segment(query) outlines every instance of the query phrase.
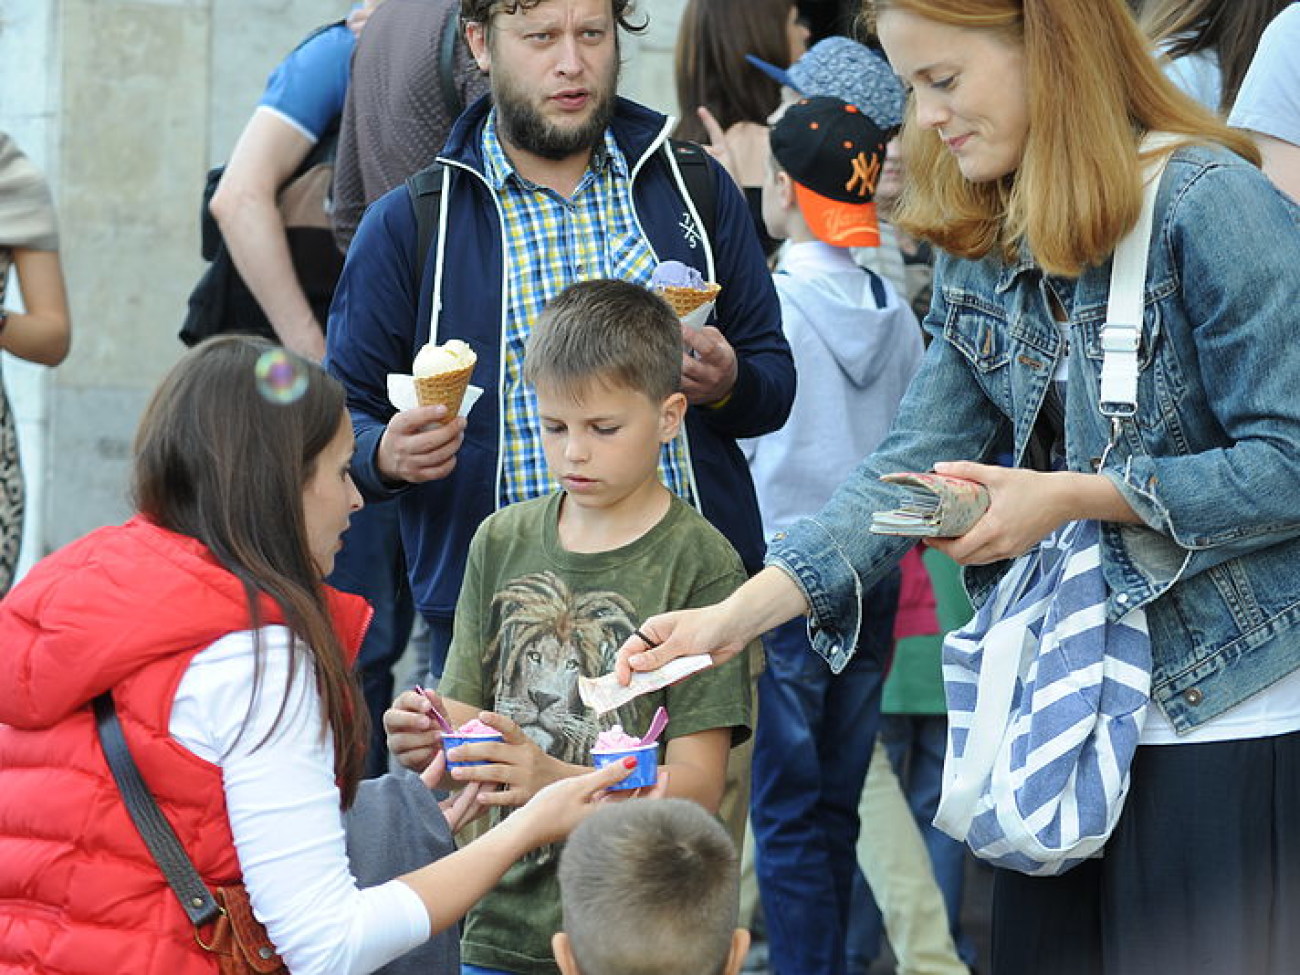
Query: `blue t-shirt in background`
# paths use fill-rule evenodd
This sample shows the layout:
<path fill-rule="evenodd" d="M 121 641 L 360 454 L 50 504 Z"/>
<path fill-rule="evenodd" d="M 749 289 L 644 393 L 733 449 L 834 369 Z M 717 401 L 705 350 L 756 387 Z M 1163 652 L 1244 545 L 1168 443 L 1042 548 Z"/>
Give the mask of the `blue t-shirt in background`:
<path fill-rule="evenodd" d="M 350 62 L 356 38 L 344 23 L 338 23 L 325 28 L 307 38 L 284 59 L 271 74 L 258 106 L 275 112 L 315 143 L 342 114 L 349 78 Z"/>

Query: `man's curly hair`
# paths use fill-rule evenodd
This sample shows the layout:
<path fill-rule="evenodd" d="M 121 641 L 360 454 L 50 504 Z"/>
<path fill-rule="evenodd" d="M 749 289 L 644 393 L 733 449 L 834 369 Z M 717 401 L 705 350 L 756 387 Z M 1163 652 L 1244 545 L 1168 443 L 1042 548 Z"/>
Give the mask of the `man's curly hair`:
<path fill-rule="evenodd" d="M 461 0 L 461 23 L 481 23 L 490 29 L 491 19 L 498 14 L 512 15 L 522 10 L 531 9 L 546 0 Z M 634 24 L 629 18 L 636 0 L 610 0 L 614 18 L 619 27 L 631 33 L 636 33 L 645 29 L 647 23 Z"/>

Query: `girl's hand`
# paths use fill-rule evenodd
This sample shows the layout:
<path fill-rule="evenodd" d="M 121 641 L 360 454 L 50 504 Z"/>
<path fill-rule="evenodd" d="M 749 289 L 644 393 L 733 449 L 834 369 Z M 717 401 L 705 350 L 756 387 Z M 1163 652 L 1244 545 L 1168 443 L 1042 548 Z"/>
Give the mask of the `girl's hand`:
<path fill-rule="evenodd" d="M 984 484 L 990 492 L 990 508 L 966 535 L 953 539 L 926 539 L 927 543 L 964 565 L 980 565 L 1016 557 L 1028 551 L 1053 531 L 1070 520 L 1088 518 L 1114 522 L 1137 523 L 1139 519 L 1110 480 L 1102 475 L 1071 472 L 1044 472 L 967 462 L 947 462 L 934 465 L 937 473 L 965 478 Z"/>
<path fill-rule="evenodd" d="M 707 133 L 708 142 L 703 147 L 728 173 L 739 186 L 743 186 L 737 159 L 733 155 L 724 131 L 710 110 L 704 106 L 698 106 L 696 112 Z"/>
<path fill-rule="evenodd" d="M 661 766 L 658 771 L 655 784 L 651 786 L 644 786 L 633 789 L 609 791 L 598 800 L 601 802 L 619 802 L 640 799 L 658 799 L 667 798 L 671 771 Z"/>
<path fill-rule="evenodd" d="M 607 795 L 605 790 L 625 778 L 635 766 L 635 759 L 629 757 L 625 762 L 612 764 L 602 769 L 555 782 L 541 790 L 528 802 L 492 830 L 518 830 L 529 849 L 564 839 Z"/>
<path fill-rule="evenodd" d="M 584 769 L 561 761 L 547 754 L 509 718 L 494 712 L 484 711 L 478 715 L 479 720 L 502 733 L 504 742 L 491 741 L 462 745 L 451 750 L 450 758 L 456 762 L 487 761 L 486 765 L 452 768 L 451 777 L 457 782 L 478 783 L 483 787 L 478 796 L 478 803 L 496 806 L 521 806 L 550 784 L 582 773 Z M 488 791 L 487 786 L 496 786 L 496 791 Z"/>

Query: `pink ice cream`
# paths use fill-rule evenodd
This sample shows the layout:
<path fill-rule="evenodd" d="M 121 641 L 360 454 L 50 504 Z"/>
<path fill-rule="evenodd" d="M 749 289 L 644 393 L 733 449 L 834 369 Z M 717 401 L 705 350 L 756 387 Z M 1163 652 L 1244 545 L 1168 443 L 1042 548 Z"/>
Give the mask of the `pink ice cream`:
<path fill-rule="evenodd" d="M 468 737 L 499 736 L 501 733 L 496 729 L 476 718 L 467 722 L 459 727 L 456 732 L 457 736 Z"/>
<path fill-rule="evenodd" d="M 703 289 L 708 286 L 706 281 L 696 268 L 674 260 L 668 260 L 658 264 L 653 273 L 650 282 L 650 290 L 671 287 L 680 287 L 696 289 Z"/>
<path fill-rule="evenodd" d="M 628 735 L 620 725 L 615 725 L 609 729 L 599 733 L 591 750 L 593 752 L 619 752 L 631 750 L 641 747 L 641 739 Z"/>
<path fill-rule="evenodd" d="M 492 741 L 502 742 L 504 738 L 501 732 L 482 721 L 476 718 L 463 724 L 453 733 L 443 733 L 443 744 L 450 751 L 465 745 L 472 745 Z M 453 761 L 448 758 L 448 767 L 453 768 L 489 764 L 486 760 L 468 761 Z"/>

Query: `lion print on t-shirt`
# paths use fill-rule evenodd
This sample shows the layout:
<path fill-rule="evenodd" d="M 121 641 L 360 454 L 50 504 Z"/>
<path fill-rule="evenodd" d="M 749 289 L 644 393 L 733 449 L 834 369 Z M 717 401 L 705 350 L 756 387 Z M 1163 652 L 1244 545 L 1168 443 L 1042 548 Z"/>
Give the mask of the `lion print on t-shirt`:
<path fill-rule="evenodd" d="M 495 710 L 515 721 L 547 754 L 576 765 L 588 765 L 588 753 L 599 728 L 578 695 L 578 676 L 596 677 L 612 669 L 616 650 L 635 630 L 635 609 L 627 599 L 613 591 L 574 592 L 563 579 L 550 572 L 539 572 L 514 579 L 493 597 L 493 611 L 499 625 L 486 659 L 500 661 Z"/>

